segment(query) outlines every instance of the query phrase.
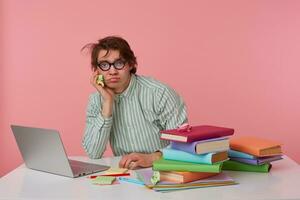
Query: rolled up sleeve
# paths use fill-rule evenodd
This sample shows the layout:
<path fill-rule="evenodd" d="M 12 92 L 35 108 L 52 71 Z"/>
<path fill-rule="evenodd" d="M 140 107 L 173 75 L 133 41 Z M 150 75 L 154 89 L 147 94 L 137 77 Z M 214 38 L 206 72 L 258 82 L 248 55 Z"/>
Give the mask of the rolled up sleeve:
<path fill-rule="evenodd" d="M 83 147 L 89 157 L 94 159 L 101 158 L 106 148 L 106 146 L 109 140 L 113 117 L 108 118 L 104 118 L 101 113 L 101 99 L 98 93 L 93 93 L 95 94 L 90 95 L 86 112 L 86 125 L 82 142 Z"/>

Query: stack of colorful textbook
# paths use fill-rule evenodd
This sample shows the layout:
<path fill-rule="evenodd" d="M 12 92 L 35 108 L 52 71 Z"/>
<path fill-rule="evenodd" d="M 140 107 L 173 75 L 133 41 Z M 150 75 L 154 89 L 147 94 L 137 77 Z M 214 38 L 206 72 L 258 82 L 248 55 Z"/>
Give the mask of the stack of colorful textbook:
<path fill-rule="evenodd" d="M 163 154 L 163 157 L 153 163 L 153 170 L 157 172 L 159 181 L 157 184 L 151 186 L 151 188 L 159 191 L 185 189 L 200 187 L 219 186 L 224 185 L 237 184 L 231 178 L 221 173 L 222 163 L 228 159 L 229 141 L 229 136 L 233 135 L 235 129 L 212 126 L 195 126 L 191 127 L 187 125 L 177 129 L 161 131 L 161 139 L 171 141 L 171 144 L 166 148 L 162 150 Z"/>
<path fill-rule="evenodd" d="M 258 172 L 269 172 L 272 166 L 270 162 L 276 161 L 282 159 L 282 155 L 281 144 L 277 142 L 252 136 L 244 136 L 242 137 L 232 137 L 230 140 L 230 147 L 229 154 L 230 160 L 225 162 L 224 163 L 222 169 L 225 170 L 245 171 Z"/>

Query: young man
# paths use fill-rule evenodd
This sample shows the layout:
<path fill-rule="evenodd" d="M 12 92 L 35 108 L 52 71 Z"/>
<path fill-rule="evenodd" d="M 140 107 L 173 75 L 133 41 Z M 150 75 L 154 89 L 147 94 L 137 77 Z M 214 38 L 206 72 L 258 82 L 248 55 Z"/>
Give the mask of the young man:
<path fill-rule="evenodd" d="M 98 41 L 97 43 L 89 44 L 86 47 L 91 50 L 91 64 L 93 72 L 90 82 L 98 91 L 90 95 L 87 110 L 86 123 L 86 127 L 82 143 L 85 150 L 90 158 L 101 158 L 109 140 L 113 152 L 115 156 L 123 156 L 118 166 L 133 169 L 137 167 L 150 167 L 154 161 L 160 158 L 161 154 L 160 150 L 168 145 L 168 141 L 160 140 L 160 130 L 171 129 L 176 128 L 187 121 L 186 107 L 183 101 L 175 91 L 167 86 L 151 78 L 136 75 L 136 69 L 137 63 L 136 58 L 127 41 L 119 37 L 109 36 Z M 97 77 L 101 74 L 104 78 L 104 86 L 97 84 Z"/>

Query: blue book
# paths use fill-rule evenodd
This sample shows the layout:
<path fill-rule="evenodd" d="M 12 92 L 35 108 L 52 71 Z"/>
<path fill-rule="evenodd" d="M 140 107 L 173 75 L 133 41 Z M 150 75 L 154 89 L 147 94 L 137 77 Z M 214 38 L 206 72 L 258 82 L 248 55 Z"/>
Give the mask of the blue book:
<path fill-rule="evenodd" d="M 163 154 L 163 158 L 167 160 L 172 160 L 188 162 L 194 163 L 205 164 L 212 164 L 228 160 L 228 155 L 227 151 L 222 152 L 218 152 L 203 154 L 192 154 L 187 152 L 174 149 L 170 148 L 166 148 L 162 150 Z"/>
<path fill-rule="evenodd" d="M 231 157 L 238 158 L 252 159 L 256 159 L 257 157 L 253 155 L 249 154 L 234 150 L 230 149 L 228 152 L 228 155 L 231 159 Z"/>

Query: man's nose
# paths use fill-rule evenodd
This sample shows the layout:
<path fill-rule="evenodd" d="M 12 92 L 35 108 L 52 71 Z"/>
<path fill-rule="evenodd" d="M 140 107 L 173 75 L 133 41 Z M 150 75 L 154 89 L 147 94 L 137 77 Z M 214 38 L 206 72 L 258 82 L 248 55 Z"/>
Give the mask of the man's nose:
<path fill-rule="evenodd" d="M 114 66 L 111 66 L 109 70 L 109 74 L 117 74 L 118 72 L 117 68 L 116 70 Z"/>

